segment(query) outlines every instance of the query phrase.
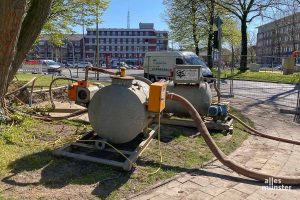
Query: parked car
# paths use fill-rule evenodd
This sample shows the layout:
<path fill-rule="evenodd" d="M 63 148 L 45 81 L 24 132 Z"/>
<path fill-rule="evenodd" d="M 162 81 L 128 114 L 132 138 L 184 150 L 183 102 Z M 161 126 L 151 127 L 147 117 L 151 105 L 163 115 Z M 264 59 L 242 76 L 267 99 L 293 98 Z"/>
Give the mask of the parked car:
<path fill-rule="evenodd" d="M 65 64 L 60 62 L 55 62 L 62 67 L 66 67 L 66 65 Z"/>
<path fill-rule="evenodd" d="M 61 66 L 56 62 L 52 60 L 40 60 L 40 62 L 42 65 L 42 72 L 49 73 L 59 73 L 60 75 L 61 71 Z"/>
<path fill-rule="evenodd" d="M 276 65 L 278 66 L 274 67 L 275 69 L 282 70 L 283 68 L 283 66 L 281 65 Z"/>
<path fill-rule="evenodd" d="M 126 67 L 124 68 L 129 69 L 129 66 L 124 62 L 113 61 L 112 64 L 112 68 Z"/>
<path fill-rule="evenodd" d="M 72 63 L 67 62 L 63 64 L 67 67 L 74 67 L 73 64 L 74 63 Z"/>
<path fill-rule="evenodd" d="M 92 63 L 88 62 L 80 62 L 75 65 L 75 66 L 79 68 L 93 67 Z"/>

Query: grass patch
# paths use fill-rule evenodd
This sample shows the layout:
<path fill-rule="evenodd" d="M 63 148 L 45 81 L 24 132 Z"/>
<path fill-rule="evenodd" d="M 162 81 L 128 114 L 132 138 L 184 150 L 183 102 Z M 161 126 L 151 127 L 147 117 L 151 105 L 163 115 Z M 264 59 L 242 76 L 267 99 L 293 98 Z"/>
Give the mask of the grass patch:
<path fill-rule="evenodd" d="M 37 79 L 35 83 L 35 87 L 40 88 L 48 88 L 53 79 L 57 78 L 57 76 L 47 75 L 34 74 L 24 73 L 17 73 L 16 75 L 15 82 L 17 79 L 20 83 L 21 82 L 25 83 L 31 80 L 32 78 L 36 77 L 39 79 Z M 59 80 L 55 82 L 55 86 L 63 86 L 68 84 L 68 81 L 63 80 Z M 41 77 L 39 78 L 37 77 Z"/>
<path fill-rule="evenodd" d="M 204 141 L 202 137 L 190 138 L 189 135 L 196 133 L 196 129 L 168 126 L 162 126 L 161 133 L 161 145 L 163 157 L 163 163 L 159 172 L 152 175 L 146 174 L 154 171 L 160 166 L 159 159 L 158 141 L 154 140 L 137 162 L 138 169 L 130 172 L 125 172 L 117 168 L 83 161 L 79 161 L 71 159 L 53 157 L 51 153 L 57 147 L 72 141 L 83 131 L 90 129 L 89 125 L 81 121 L 75 120 L 64 120 L 60 122 L 44 122 L 30 118 L 25 118 L 21 124 L 11 126 L 1 125 L 2 131 L 0 137 L 0 153 L 3 157 L 0 161 L 0 176 L 5 177 L 10 172 L 22 174 L 22 182 L 32 181 L 32 177 L 38 176 L 36 186 L 43 193 L 50 194 L 52 188 L 60 188 L 70 185 L 78 185 L 79 188 L 90 187 L 96 188 L 95 184 L 98 183 L 97 190 L 93 195 L 101 198 L 116 199 L 122 198 L 143 190 L 159 181 L 167 179 L 181 172 L 200 169 L 203 163 L 211 160 L 213 156 Z M 212 136 L 222 150 L 227 154 L 235 150 L 246 139 L 248 135 L 239 124 L 235 124 L 233 136 L 229 137 L 223 132 L 213 132 Z M 5 197 L 12 194 L 14 198 L 20 198 L 24 189 L 24 185 L 22 190 L 18 191 L 18 187 L 14 187 L 9 195 L 5 193 Z M 250 121 L 235 110 L 231 110 L 231 112 L 249 123 L 253 125 Z M 90 193 L 90 198 L 95 198 Z"/>
<path fill-rule="evenodd" d="M 57 78 L 57 76 L 47 75 L 41 76 L 43 75 L 37 74 L 21 73 L 17 73 L 15 78 L 14 81 L 18 81 L 24 83 L 24 84 L 29 81 L 33 78 L 36 77 L 41 77 L 36 80 L 35 85 L 36 88 L 49 88 L 50 84 L 51 83 L 53 79 Z M 68 85 L 68 81 L 66 80 L 59 80 L 55 82 L 55 86 L 61 86 Z M 93 80 L 90 81 L 96 83 L 96 82 L 100 83 L 105 86 L 112 84 L 109 82 L 101 82 Z"/>
<path fill-rule="evenodd" d="M 283 83 L 296 84 L 300 82 L 300 73 L 296 73 L 289 75 L 284 75 L 280 73 L 260 72 L 249 72 L 249 71 L 242 73 L 238 70 L 235 69 L 232 75 L 230 70 L 221 70 L 221 78 L 227 79 L 225 78 L 231 78 L 235 80 L 242 80 L 259 81 L 268 82 Z M 217 78 L 217 69 L 213 69 L 212 71 L 215 78 L 216 76 Z"/>

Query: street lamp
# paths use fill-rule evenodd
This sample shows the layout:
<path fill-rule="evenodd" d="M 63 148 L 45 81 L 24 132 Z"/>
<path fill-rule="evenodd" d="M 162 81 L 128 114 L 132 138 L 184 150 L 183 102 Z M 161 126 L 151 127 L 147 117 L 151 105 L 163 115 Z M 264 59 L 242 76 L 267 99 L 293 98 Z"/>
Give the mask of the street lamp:
<path fill-rule="evenodd" d="M 138 60 L 137 64 L 139 67 L 140 59 L 139 61 L 140 56 L 139 53 L 140 47 L 137 47 L 137 60 Z"/>
<path fill-rule="evenodd" d="M 73 67 L 75 67 L 75 49 L 73 44 L 72 41 L 68 41 L 69 44 L 71 44 L 72 50 L 73 63 Z M 77 77 L 75 78 L 78 78 L 79 77 L 78 72 L 79 74 L 78 70 L 78 66 L 77 69 Z"/>

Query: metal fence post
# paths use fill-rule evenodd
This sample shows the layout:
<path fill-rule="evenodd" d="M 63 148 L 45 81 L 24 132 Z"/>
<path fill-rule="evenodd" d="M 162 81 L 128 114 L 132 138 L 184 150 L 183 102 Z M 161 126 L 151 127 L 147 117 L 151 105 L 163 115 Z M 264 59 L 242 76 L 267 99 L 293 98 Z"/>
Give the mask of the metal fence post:
<path fill-rule="evenodd" d="M 231 69 L 230 85 L 230 94 L 229 94 L 232 98 L 234 96 L 233 91 L 233 82 L 234 68 L 234 64 L 232 64 Z"/>
<path fill-rule="evenodd" d="M 296 111 L 294 119 L 295 122 L 300 123 L 300 76 L 299 74 L 299 79 L 297 87 L 298 89 L 297 102 Z"/>

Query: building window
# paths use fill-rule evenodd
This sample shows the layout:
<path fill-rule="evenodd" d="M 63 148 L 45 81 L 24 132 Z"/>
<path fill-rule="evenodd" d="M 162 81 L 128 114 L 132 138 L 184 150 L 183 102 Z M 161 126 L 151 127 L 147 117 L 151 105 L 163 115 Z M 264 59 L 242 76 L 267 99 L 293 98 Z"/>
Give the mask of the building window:
<path fill-rule="evenodd" d="M 80 42 L 78 41 L 76 41 L 75 44 L 75 46 L 78 46 L 76 47 L 80 46 Z"/>

